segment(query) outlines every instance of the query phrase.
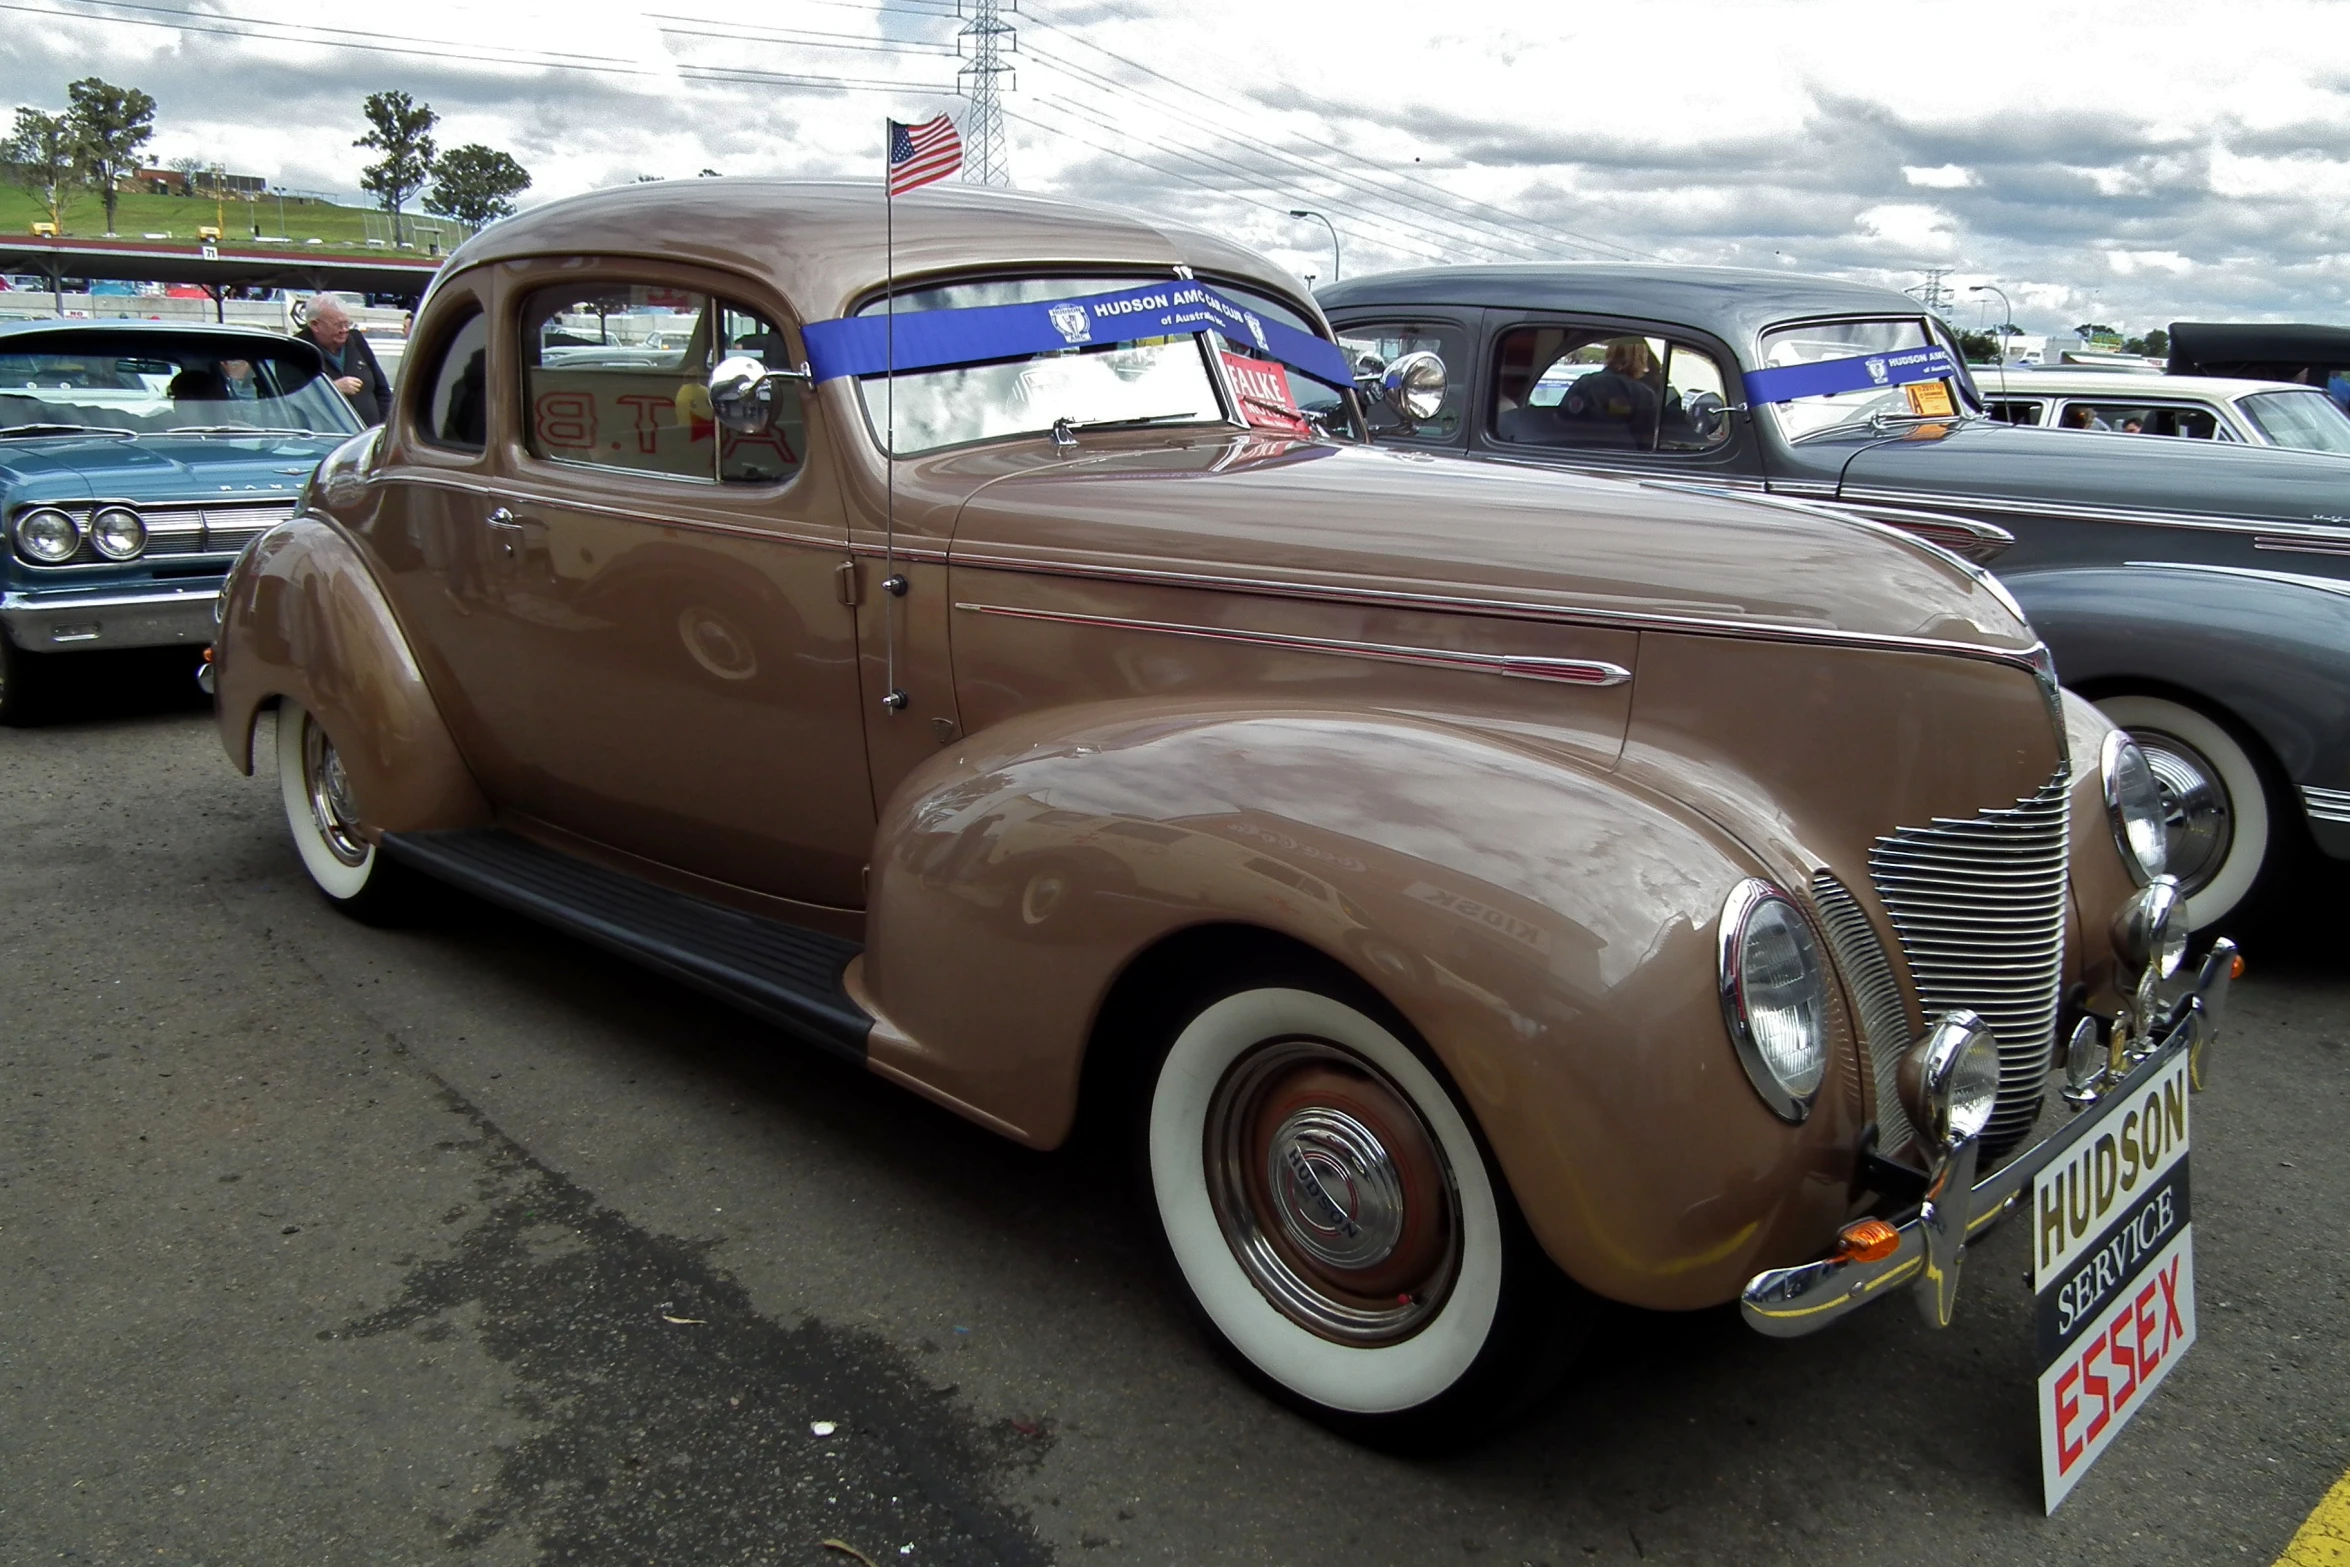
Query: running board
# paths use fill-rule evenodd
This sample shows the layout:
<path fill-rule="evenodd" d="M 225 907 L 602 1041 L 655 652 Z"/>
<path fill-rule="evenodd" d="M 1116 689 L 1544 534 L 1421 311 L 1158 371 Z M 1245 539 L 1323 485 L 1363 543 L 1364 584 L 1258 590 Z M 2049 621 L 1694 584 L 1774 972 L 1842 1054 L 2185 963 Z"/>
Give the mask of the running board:
<path fill-rule="evenodd" d="M 475 829 L 385 834 L 381 846 L 397 860 L 459 888 L 606 948 L 728 1001 L 846 1059 L 864 1065 L 872 1019 L 845 994 L 841 976 L 860 944 L 693 897 L 553 850 L 505 830 Z"/>

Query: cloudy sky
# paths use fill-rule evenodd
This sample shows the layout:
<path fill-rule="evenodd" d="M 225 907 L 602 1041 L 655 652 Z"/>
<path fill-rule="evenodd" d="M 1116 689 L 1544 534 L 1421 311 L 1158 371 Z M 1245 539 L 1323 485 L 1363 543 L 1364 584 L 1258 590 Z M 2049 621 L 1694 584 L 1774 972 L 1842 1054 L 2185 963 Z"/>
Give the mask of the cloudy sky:
<path fill-rule="evenodd" d="M 1309 7 L 1213 0 L 1020 0 L 1016 86 L 1006 99 L 1009 169 L 1019 187 L 1116 203 L 1233 232 L 1303 273 L 1331 276 L 1330 235 L 1289 209 L 1320 210 L 1338 227 L 1346 274 L 1435 261 L 1650 258 L 1827 272 L 1911 286 L 1944 267 L 1964 326 L 1998 320 L 1995 282 L 2033 333 L 2095 319 L 2135 333 L 2177 318 L 2345 320 L 2350 308 L 2350 6 L 2328 0 L 2186 4 L 1707 0 L 1579 6 L 1372 0 Z M 954 0 L 646 0 L 646 9 L 593 3 L 347 5 L 338 0 L 0 0 L 10 45 L 0 60 L 0 100 L 59 107 L 65 82 L 94 72 L 158 98 L 157 161 L 194 153 L 297 189 L 356 190 L 363 94 L 403 87 L 440 111 L 442 145 L 478 140 L 514 153 L 534 174 L 533 202 L 651 174 L 869 174 L 877 163 L 881 118 L 957 114 Z"/>

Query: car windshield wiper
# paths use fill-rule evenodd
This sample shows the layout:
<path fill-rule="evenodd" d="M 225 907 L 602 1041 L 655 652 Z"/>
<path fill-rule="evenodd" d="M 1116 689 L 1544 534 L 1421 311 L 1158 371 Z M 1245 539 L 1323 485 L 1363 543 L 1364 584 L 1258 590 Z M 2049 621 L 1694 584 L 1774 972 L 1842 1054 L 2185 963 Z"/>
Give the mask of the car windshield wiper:
<path fill-rule="evenodd" d="M 1082 430 L 1101 430 L 1138 427 L 1169 423 L 1218 423 L 1218 416 L 1194 411 L 1181 411 L 1146 415 L 1077 420 L 1064 417 L 1055 420 L 1050 432 L 1056 447 L 1074 446 L 1074 432 Z"/>
<path fill-rule="evenodd" d="M 197 425 L 191 426 L 171 427 L 160 433 L 175 435 L 275 436 L 280 435 L 313 436 L 332 432 L 320 432 L 294 427 L 262 427 L 242 425 Z"/>
<path fill-rule="evenodd" d="M 135 439 L 138 432 L 119 427 L 102 427 L 61 423 L 31 423 L 0 428 L 0 438 L 33 437 L 64 435 L 109 435 Z"/>
<path fill-rule="evenodd" d="M 1927 425 L 1958 424 L 1980 419 L 1988 416 L 1971 412 L 1934 415 L 1880 411 L 1869 415 L 1839 422 L 1792 438 L 1797 444 L 1818 438 L 1864 430 L 1879 434 L 1898 428 L 1909 428 Z"/>

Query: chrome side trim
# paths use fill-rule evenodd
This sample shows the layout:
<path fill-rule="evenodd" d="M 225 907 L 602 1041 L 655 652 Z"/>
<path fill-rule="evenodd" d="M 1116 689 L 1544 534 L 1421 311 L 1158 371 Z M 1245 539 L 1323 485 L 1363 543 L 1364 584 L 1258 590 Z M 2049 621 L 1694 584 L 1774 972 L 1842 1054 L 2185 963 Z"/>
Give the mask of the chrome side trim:
<path fill-rule="evenodd" d="M 2350 597 L 2350 580 L 2255 568 L 2184 562 L 2133 560 L 2125 562 L 2128 567 L 2185 571 L 2221 575 L 2301 587 Z"/>
<path fill-rule="evenodd" d="M 2301 789 L 2306 811 L 2311 819 L 2335 824 L 2350 825 L 2350 790 L 2337 790 L 2305 785 Z"/>
<path fill-rule="evenodd" d="M 1848 502 L 1885 502 L 1926 507 L 2054 517 L 2066 520 L 2114 522 L 2141 526 L 2260 535 L 2303 542 L 2315 541 L 2350 546 L 2350 528 L 2267 519 L 2227 517 L 2088 506 L 1997 497 L 1846 488 L 1839 497 Z"/>
<path fill-rule="evenodd" d="M 1378 661 L 1539 680 L 1596 688 L 1612 687 L 1630 681 L 1632 672 L 1619 665 L 1602 661 L 1470 652 L 1355 641 L 959 601 L 954 607 L 962 612 L 1108 629 L 1147 632 L 1295 651 L 1357 657 Z"/>
<path fill-rule="evenodd" d="M 2335 556 L 2350 556 L 2350 541 L 2301 540 L 2273 534 L 2261 534 L 2254 537 L 2253 546 L 2255 550 L 2302 553 Z"/>
<path fill-rule="evenodd" d="M 1465 614 L 1547 623 L 1672 632 L 1778 642 L 1941 654 L 2001 664 L 2041 677 L 2048 655 L 2044 643 L 2017 650 L 1891 633 L 1860 632 L 1766 621 L 1750 622 L 1580 606 L 1552 606 L 1461 595 L 1286 582 L 1276 579 L 1229 577 L 1196 572 L 1075 564 L 956 551 L 949 558 L 953 566 L 1096 581 L 1209 590 L 1249 595 Z"/>

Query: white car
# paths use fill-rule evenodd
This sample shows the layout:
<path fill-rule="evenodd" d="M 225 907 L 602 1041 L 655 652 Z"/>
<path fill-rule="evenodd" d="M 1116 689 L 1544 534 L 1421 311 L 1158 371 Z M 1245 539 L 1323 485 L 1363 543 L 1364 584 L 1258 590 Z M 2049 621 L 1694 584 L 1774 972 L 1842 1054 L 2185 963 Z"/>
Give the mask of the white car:
<path fill-rule="evenodd" d="M 2350 456 L 2350 419 L 2323 390 L 2297 383 L 2171 375 L 2116 369 L 2057 369 L 1973 366 L 1970 370 L 1994 417 L 2013 424 L 2120 434 L 2179 437 L 2291 448 Z"/>

